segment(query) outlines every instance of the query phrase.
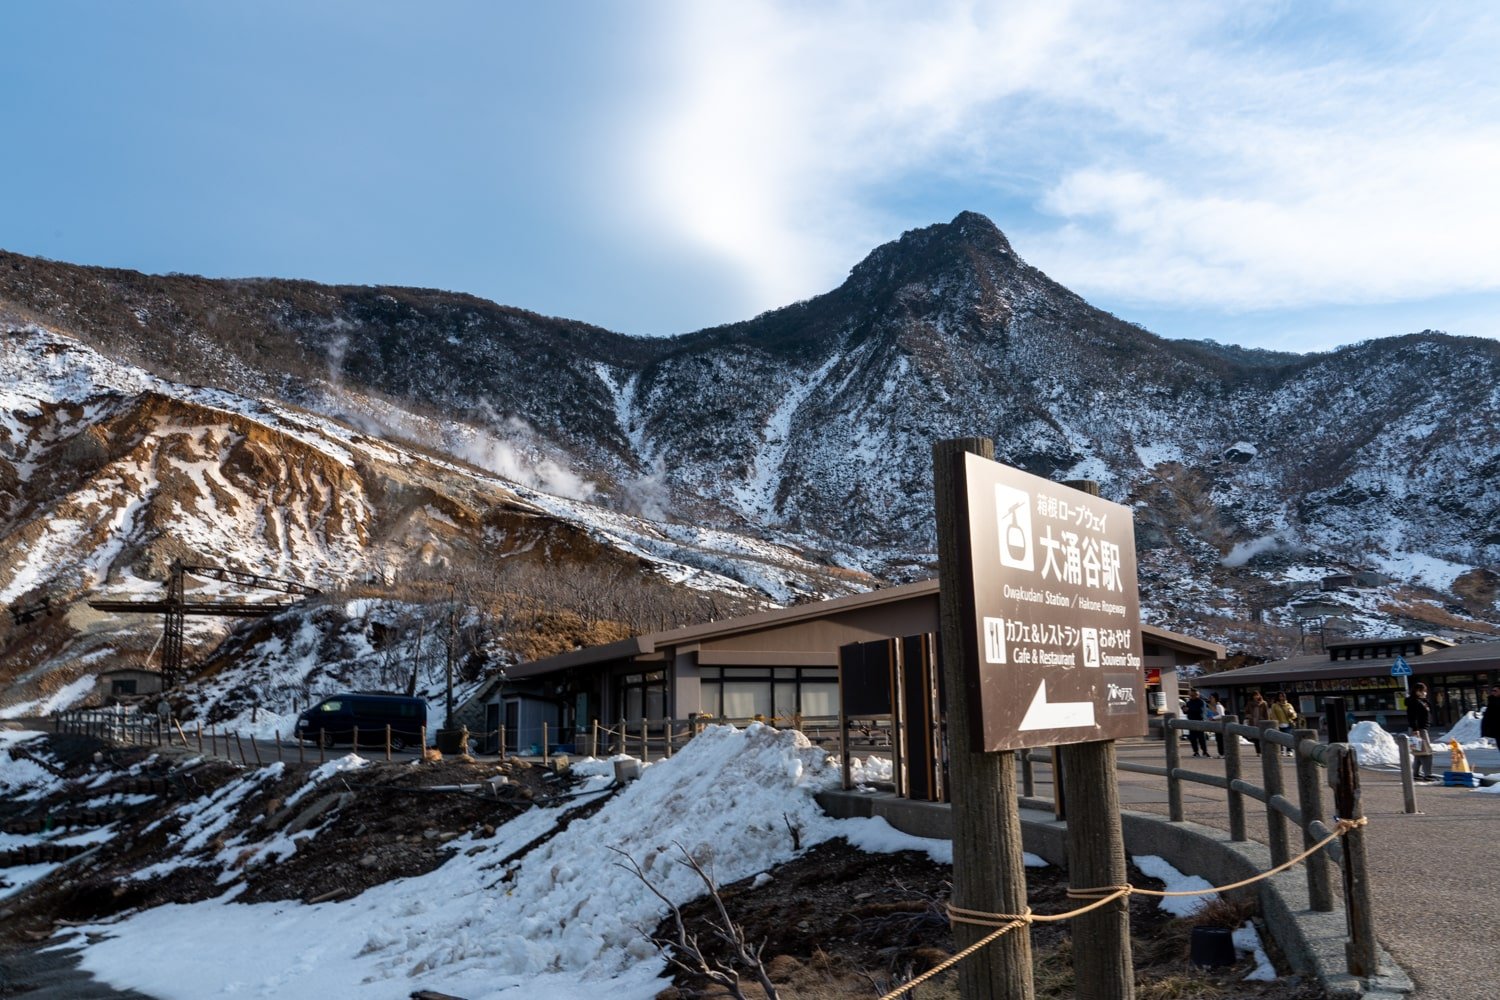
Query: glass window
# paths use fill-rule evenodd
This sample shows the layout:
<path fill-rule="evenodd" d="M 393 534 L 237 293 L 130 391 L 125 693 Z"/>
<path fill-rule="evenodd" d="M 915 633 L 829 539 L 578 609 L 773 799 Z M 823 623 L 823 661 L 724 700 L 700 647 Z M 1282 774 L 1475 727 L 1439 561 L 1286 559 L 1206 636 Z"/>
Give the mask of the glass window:
<path fill-rule="evenodd" d="M 804 717 L 833 717 L 838 715 L 838 684 L 834 682 L 804 682 L 801 687 L 801 711 Z"/>
<path fill-rule="evenodd" d="M 719 667 L 702 667 L 700 670 L 700 678 L 704 680 L 717 679 L 722 675 Z"/>
<path fill-rule="evenodd" d="M 770 671 L 763 667 L 725 667 L 723 671 L 724 678 L 749 678 L 766 679 L 770 677 Z"/>
<path fill-rule="evenodd" d="M 327 712 L 336 712 L 341 710 L 342 703 L 338 701 L 330 701 L 322 704 L 321 710 Z"/>
<path fill-rule="evenodd" d="M 736 681 L 726 681 L 723 686 L 723 715 L 728 718 L 735 719 L 749 718 L 758 715 L 770 715 L 772 710 L 771 686 L 768 682 Z"/>
<path fill-rule="evenodd" d="M 794 679 L 797 677 L 798 669 L 794 667 L 788 667 L 774 668 L 774 676 L 778 679 Z"/>
<path fill-rule="evenodd" d="M 774 686 L 774 715 L 781 719 L 789 719 L 798 712 L 797 690 L 797 683 L 793 682 L 784 682 L 778 681 Z"/>

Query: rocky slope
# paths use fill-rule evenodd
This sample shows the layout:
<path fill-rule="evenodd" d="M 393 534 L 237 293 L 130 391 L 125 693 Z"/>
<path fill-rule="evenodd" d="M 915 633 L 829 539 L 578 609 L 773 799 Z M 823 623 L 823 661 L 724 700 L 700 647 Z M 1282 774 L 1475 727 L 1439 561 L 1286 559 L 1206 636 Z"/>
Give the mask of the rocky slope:
<path fill-rule="evenodd" d="M 18 328 L 37 323 L 157 374 L 267 401 L 263 406 L 320 415 L 358 445 L 413 457 L 275 464 L 271 436 L 226 428 L 151 452 L 175 456 L 201 497 L 252 512 L 271 565 L 347 575 L 428 552 L 440 520 L 480 527 L 508 491 L 529 504 L 548 494 L 557 532 L 616 512 L 645 515 L 631 537 L 737 552 L 735 577 L 782 600 L 829 590 L 813 570 L 755 572 L 801 553 L 851 571 L 896 580 L 930 575 L 933 555 L 929 446 L 934 439 L 977 433 L 995 438 L 1000 459 L 1049 477 L 1099 479 L 1105 495 L 1136 507 L 1144 605 L 1154 620 L 1242 644 L 1276 647 L 1296 621 L 1290 602 L 1328 573 L 1370 570 L 1382 575 L 1340 595 L 1344 629 L 1487 632 L 1500 617 L 1500 343 L 1426 332 L 1305 356 L 1162 339 L 1091 306 L 1025 263 L 988 219 L 968 213 L 879 247 L 834 292 L 737 324 L 661 340 L 639 340 L 450 293 L 270 280 L 222 281 L 87 268 L 0 253 L 0 314 Z M 201 421 L 105 391 L 70 404 L 69 426 L 88 424 L 89 434 L 55 432 L 59 444 L 34 460 L 20 444 L 29 415 L 13 429 L 5 514 L 19 545 L 54 529 L 20 523 L 50 503 L 75 534 L 113 523 L 166 527 L 179 509 L 111 500 L 90 518 L 70 515 L 66 503 L 114 475 L 146 476 L 142 427 Z M 457 479 L 486 495 L 462 509 L 417 499 Z M 374 468 L 404 470 L 389 506 L 383 481 L 350 485 Z M 469 481 L 438 455 L 460 456 L 496 475 Z M 217 461 L 223 476 L 196 479 L 202 462 Z M 737 532 L 707 542 L 695 536 L 709 528 Z M 223 537 L 212 546 L 224 558 L 239 540 Z M 3 596 L 24 598 L 13 577 Z"/>

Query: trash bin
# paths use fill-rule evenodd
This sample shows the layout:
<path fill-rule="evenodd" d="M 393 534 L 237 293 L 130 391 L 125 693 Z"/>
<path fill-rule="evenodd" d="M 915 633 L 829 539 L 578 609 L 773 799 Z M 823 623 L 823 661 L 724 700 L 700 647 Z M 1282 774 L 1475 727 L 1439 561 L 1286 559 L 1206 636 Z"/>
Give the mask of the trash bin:
<path fill-rule="evenodd" d="M 1233 942 L 1231 929 L 1223 927 L 1202 926 L 1193 928 L 1190 945 L 1190 960 L 1195 966 L 1218 967 L 1232 966 L 1236 960 L 1236 952 Z"/>

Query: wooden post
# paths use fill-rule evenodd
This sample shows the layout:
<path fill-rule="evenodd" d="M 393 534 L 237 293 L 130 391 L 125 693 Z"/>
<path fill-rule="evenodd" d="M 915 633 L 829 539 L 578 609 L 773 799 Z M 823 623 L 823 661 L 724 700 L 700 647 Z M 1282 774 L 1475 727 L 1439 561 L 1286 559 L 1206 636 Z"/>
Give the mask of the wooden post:
<path fill-rule="evenodd" d="M 1066 789 L 1068 866 L 1071 889 L 1096 889 L 1127 884 L 1126 857 L 1119 803 L 1115 744 L 1112 739 L 1069 744 L 1056 773 L 1065 775 L 1061 786 Z M 1131 1000 L 1134 996 L 1134 975 L 1129 926 L 1129 898 L 1125 897 L 1074 919 L 1073 941 L 1088 941 L 1088 947 L 1074 949 L 1076 996 L 1090 1000 Z M 1063 484 L 1094 496 L 1099 496 L 1098 482 L 1077 479 Z"/>
<path fill-rule="evenodd" d="M 317 743 L 319 751 L 319 761 L 320 765 L 326 762 L 326 740 L 324 732 L 320 730 L 317 737 Z"/>
<path fill-rule="evenodd" d="M 506 728 L 502 723 L 498 728 L 499 755 L 501 762 L 505 762 L 507 758 L 506 735 Z"/>
<path fill-rule="evenodd" d="M 1242 766 L 1239 739 L 1226 739 L 1225 767 L 1229 829 L 1231 841 L 1242 842 L 1247 840 L 1243 794 L 1233 789 L 1233 782 L 1242 778 Z M 1262 751 L 1279 752 L 1280 747 L 1263 741 Z M 1237 717 L 1225 715 L 1225 723 L 1237 722 Z"/>
<path fill-rule="evenodd" d="M 673 723 L 670 718 L 664 721 L 665 756 L 668 760 L 672 757 L 673 751 L 672 745 L 673 741 Z"/>
<path fill-rule="evenodd" d="M 209 731 L 209 744 L 211 756 L 218 756 L 217 735 L 214 727 L 210 724 Z"/>
<path fill-rule="evenodd" d="M 243 743 L 237 730 L 233 734 L 236 746 L 240 754 L 242 766 L 248 766 L 248 760 Z M 228 746 L 227 736 L 226 738 L 226 751 Z"/>
<path fill-rule="evenodd" d="M 549 724 L 544 720 L 541 727 L 541 743 L 543 766 L 550 764 L 550 756 L 548 744 L 549 740 Z"/>
<path fill-rule="evenodd" d="M 390 724 L 386 724 L 385 729 L 385 744 L 384 748 L 385 754 L 385 760 L 389 763 L 392 759 L 392 732 Z"/>
<path fill-rule="evenodd" d="M 356 724 L 352 729 L 352 742 L 351 753 L 358 756 L 359 748 L 359 728 Z"/>
<path fill-rule="evenodd" d="M 1280 753 L 1263 753 L 1261 759 L 1263 788 L 1266 795 L 1266 817 L 1269 847 L 1273 866 L 1281 865 L 1290 858 L 1286 817 L 1271 805 L 1272 796 L 1284 796 L 1284 781 Z"/>
<path fill-rule="evenodd" d="M 1324 819 L 1320 778 L 1322 771 L 1312 758 L 1299 755 L 1295 760 L 1300 808 L 1303 825 L 1303 848 L 1308 848 L 1320 838 L 1314 836 L 1308 828 L 1314 820 L 1320 821 Z M 1330 912 L 1334 907 L 1330 870 L 1330 861 L 1325 851 L 1318 851 L 1302 862 L 1307 870 L 1309 909 L 1320 912 Z M 1300 742 L 1305 739 L 1316 740 L 1316 731 L 1302 728 L 1294 733 Z"/>
<path fill-rule="evenodd" d="M 197 751 L 201 756 L 203 752 L 202 725 L 200 721 L 195 724 Z"/>
<path fill-rule="evenodd" d="M 592 721 L 592 741 L 589 750 L 589 756 L 597 758 L 599 755 L 600 741 L 599 743 L 600 727 L 599 721 L 596 716 Z"/>
<path fill-rule="evenodd" d="M 972 625 L 958 593 L 965 585 L 968 568 L 963 565 L 968 502 L 959 487 L 965 452 L 993 459 L 993 441 L 971 438 L 936 442 L 933 447 L 934 483 L 940 575 L 940 615 L 950 757 L 953 845 L 953 905 L 987 913 L 1020 914 L 1026 912 L 1027 894 L 1013 752 L 986 753 L 972 749 L 978 742 L 969 702 L 971 665 L 965 662 L 971 642 L 965 640 Z M 958 966 L 960 996 L 966 1000 L 1033 1000 L 1031 936 L 1024 926 L 1002 936 Z M 952 928 L 956 945 L 961 950 L 988 936 L 992 929 L 960 922 Z"/>
<path fill-rule="evenodd" d="M 263 766 L 263 762 L 261 757 L 255 737 L 252 732 L 250 735 L 250 741 L 252 752 L 257 762 L 257 766 Z"/>
<path fill-rule="evenodd" d="M 460 755 L 465 757 L 469 756 L 469 732 L 466 725 L 460 725 Z"/>
<path fill-rule="evenodd" d="M 1054 746 L 1049 748 L 1053 781 L 1053 799 L 1054 819 L 1058 821 L 1067 821 L 1066 783 L 1063 772 L 1063 748 L 1059 746 Z"/>
<path fill-rule="evenodd" d="M 1353 976 L 1368 977 L 1378 974 L 1378 954 L 1373 923 L 1373 908 L 1368 878 L 1367 855 L 1363 827 L 1349 830 L 1341 836 L 1343 850 L 1342 867 L 1345 902 L 1350 938 L 1346 945 L 1347 971 Z M 1330 779 L 1336 781 L 1334 794 L 1336 814 L 1343 820 L 1357 820 L 1363 817 L 1359 784 L 1358 765 L 1355 752 L 1346 743 L 1338 757 L 1336 770 L 1331 768 Z"/>
<path fill-rule="evenodd" d="M 647 719 L 643 717 L 641 720 L 641 759 L 643 763 L 649 761 L 648 734 L 648 726 Z"/>
<path fill-rule="evenodd" d="M 189 746 L 189 742 L 181 726 L 180 721 L 173 719 L 172 723 L 182 741 L 182 744 L 185 750 Z"/>
<path fill-rule="evenodd" d="M 296 742 L 298 751 L 298 764 L 305 764 L 305 741 L 300 738 L 296 738 Z"/>
<path fill-rule="evenodd" d="M 1184 811 L 1182 795 L 1182 784 L 1177 772 L 1180 767 L 1180 743 L 1176 731 L 1172 727 L 1173 717 L 1167 715 L 1163 720 L 1163 728 L 1169 812 L 1169 822 L 1180 822 L 1184 820 Z"/>
<path fill-rule="evenodd" d="M 421 755 L 425 760 L 425 752 L 427 745 L 427 727 L 424 723 L 420 728 L 420 741 L 421 745 L 420 750 Z"/>
<path fill-rule="evenodd" d="M 1035 796 L 1035 771 L 1030 749 L 1019 751 L 1021 763 L 1022 794 L 1029 799 Z"/>
<path fill-rule="evenodd" d="M 1112 740 L 1069 744 L 1062 762 L 1069 796 L 1067 830 L 1069 884 L 1072 889 L 1095 889 L 1126 885 L 1128 877 L 1118 795 L 1115 744 Z M 1071 928 L 1074 942 L 1088 942 L 1073 951 L 1077 998 L 1084 1000 L 1131 1000 L 1135 995 L 1129 924 L 1128 896 L 1073 919 Z"/>

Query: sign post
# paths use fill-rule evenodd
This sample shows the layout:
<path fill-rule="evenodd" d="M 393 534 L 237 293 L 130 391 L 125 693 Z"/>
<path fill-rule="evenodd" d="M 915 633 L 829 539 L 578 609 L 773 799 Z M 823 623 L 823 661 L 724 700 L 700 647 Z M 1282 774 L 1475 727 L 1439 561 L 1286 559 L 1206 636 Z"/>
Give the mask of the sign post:
<path fill-rule="evenodd" d="M 1391 676 L 1400 678 L 1402 686 L 1404 697 L 1410 698 L 1410 678 L 1413 672 L 1409 663 L 1402 655 L 1397 655 L 1391 669 Z"/>
<path fill-rule="evenodd" d="M 974 731 L 977 708 L 975 640 L 971 589 L 968 584 L 971 562 L 964 464 L 975 453 L 992 459 L 993 441 L 970 438 L 938 442 L 933 445 L 934 487 L 939 553 L 940 584 L 939 605 L 945 691 L 954 854 L 952 903 L 956 907 L 988 913 L 1025 914 L 1027 893 L 1013 751 L 987 753 L 980 749 L 982 730 Z M 1001 937 L 958 966 L 960 996 L 966 1000 L 1034 1000 L 1030 928 L 1021 927 Z M 958 922 L 952 932 L 960 951 L 989 935 L 991 928 Z"/>
<path fill-rule="evenodd" d="M 1014 785 L 1010 753 L 1021 748 L 1067 745 L 1059 778 L 1068 791 L 1069 878 L 1075 888 L 1104 889 L 1125 883 L 1125 857 L 1119 817 L 1113 739 L 1147 734 L 1147 722 L 1132 516 L 1129 509 L 1084 492 L 992 462 L 990 441 L 985 448 L 963 447 L 966 453 L 941 460 L 944 443 L 934 449 L 939 484 L 948 475 L 959 503 L 946 512 L 940 491 L 938 507 L 945 653 L 949 692 L 965 691 L 963 702 L 949 701 L 950 751 L 957 761 L 960 751 L 1002 759 Z M 1120 999 L 1134 997 L 1126 901 L 1121 899 L 1079 918 L 1074 934 L 1091 945 L 1074 953 L 1078 997 Z M 964 788 L 955 780 L 955 902 L 959 903 L 959 797 Z M 948 618 L 950 605 L 961 629 L 950 645 Z M 964 996 L 1012 996 L 979 992 Z"/>

